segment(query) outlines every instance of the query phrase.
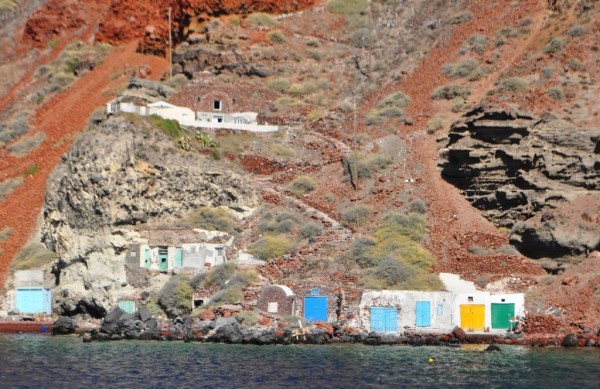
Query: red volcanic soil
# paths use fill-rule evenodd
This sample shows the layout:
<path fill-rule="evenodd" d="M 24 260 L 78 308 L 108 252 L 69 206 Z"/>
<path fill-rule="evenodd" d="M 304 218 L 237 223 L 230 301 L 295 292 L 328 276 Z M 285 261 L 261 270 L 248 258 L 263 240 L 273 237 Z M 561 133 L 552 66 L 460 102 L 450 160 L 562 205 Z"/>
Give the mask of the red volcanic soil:
<path fill-rule="evenodd" d="M 13 258 L 18 251 L 28 240 L 35 229 L 37 220 L 44 200 L 46 183 L 49 175 L 60 160 L 62 154 L 69 150 L 74 140 L 74 135 L 84 129 L 91 114 L 110 100 L 113 96 L 105 92 L 127 81 L 125 75 L 115 79 L 113 75 L 123 72 L 124 68 L 135 69 L 143 66 L 151 68 L 151 77 L 158 78 L 168 69 L 168 63 L 164 59 L 143 55 L 135 52 L 136 42 L 116 48 L 106 56 L 102 64 L 84 76 L 65 92 L 54 97 L 37 110 L 33 122 L 36 132 L 44 132 L 46 136 L 43 144 L 24 158 L 3 155 L 0 164 L 3 179 L 24 175 L 27 169 L 34 165 L 39 165 L 39 171 L 25 178 L 24 182 L 0 204 L 0 230 L 8 226 L 13 229 L 11 236 L 0 243 L 0 248 L 3 252 L 0 268 L 1 287 Z"/>

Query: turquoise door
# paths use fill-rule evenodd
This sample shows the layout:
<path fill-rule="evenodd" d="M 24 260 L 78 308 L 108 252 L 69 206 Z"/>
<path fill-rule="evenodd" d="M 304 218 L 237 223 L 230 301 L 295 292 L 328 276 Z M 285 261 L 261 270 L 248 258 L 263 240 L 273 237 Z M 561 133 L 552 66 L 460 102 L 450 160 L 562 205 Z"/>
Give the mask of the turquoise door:
<path fill-rule="evenodd" d="M 431 305 L 430 301 L 416 301 L 416 327 L 427 327 L 431 325 Z"/>
<path fill-rule="evenodd" d="M 308 321 L 314 322 L 315 321 L 327 321 L 327 296 L 306 296 L 304 300 L 304 318 Z"/>
<path fill-rule="evenodd" d="M 398 314 L 396 308 L 373 307 L 370 309 L 371 317 L 370 315 L 371 330 L 380 333 L 398 333 Z"/>
<path fill-rule="evenodd" d="M 168 269 L 168 256 L 167 252 L 163 252 L 159 253 L 159 265 L 160 271 L 167 271 Z"/>
<path fill-rule="evenodd" d="M 24 314 L 32 314 L 51 313 L 51 292 L 43 288 L 18 288 L 16 291 L 15 307 L 18 312 Z"/>
<path fill-rule="evenodd" d="M 150 269 L 151 259 L 151 253 L 150 248 L 145 248 L 144 253 L 144 265 L 146 269 Z"/>
<path fill-rule="evenodd" d="M 175 263 L 175 267 L 179 267 L 177 268 L 183 267 L 183 252 L 182 248 L 176 248 L 176 254 Z"/>

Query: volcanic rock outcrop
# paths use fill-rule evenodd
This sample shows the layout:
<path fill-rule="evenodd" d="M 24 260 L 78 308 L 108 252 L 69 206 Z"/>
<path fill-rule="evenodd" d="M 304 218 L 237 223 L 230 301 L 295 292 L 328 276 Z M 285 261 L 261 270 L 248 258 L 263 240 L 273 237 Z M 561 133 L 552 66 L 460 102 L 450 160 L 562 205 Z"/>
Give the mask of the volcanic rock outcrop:
<path fill-rule="evenodd" d="M 552 258 L 581 255 L 598 248 L 600 244 L 600 227 L 597 220 L 600 209 L 600 130 L 577 128 L 573 124 L 550 117 L 537 120 L 527 114 L 503 110 L 496 110 L 479 107 L 465 115 L 464 120 L 453 125 L 441 153 L 442 177 L 460 189 L 468 200 L 499 226 L 512 227 L 511 242 L 524 254 L 533 258 Z"/>
<path fill-rule="evenodd" d="M 257 204 L 257 198 L 253 188 L 244 177 L 197 155 L 178 149 L 173 139 L 142 118 L 117 115 L 94 126 L 82 135 L 49 179 L 47 186 L 42 237 L 45 244 L 57 254 L 59 259 L 53 266 L 59 297 L 59 313 L 70 315 L 85 312 L 93 316 L 102 316 L 114 302 L 114 295 L 134 291 L 128 283 L 123 262 L 128 246 L 139 234 L 130 228 L 137 223 L 167 218 L 171 221 L 180 219 L 193 209 L 203 206 L 226 206 L 237 211 L 249 210 Z"/>

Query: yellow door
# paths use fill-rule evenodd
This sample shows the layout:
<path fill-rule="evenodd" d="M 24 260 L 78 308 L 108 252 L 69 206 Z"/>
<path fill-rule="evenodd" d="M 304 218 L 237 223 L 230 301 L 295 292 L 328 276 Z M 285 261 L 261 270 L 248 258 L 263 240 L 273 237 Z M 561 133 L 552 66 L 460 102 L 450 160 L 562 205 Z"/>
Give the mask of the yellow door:
<path fill-rule="evenodd" d="M 476 305 L 470 304 L 468 305 L 460 305 L 461 324 L 461 328 L 466 331 L 483 331 L 485 324 L 485 305 Z"/>

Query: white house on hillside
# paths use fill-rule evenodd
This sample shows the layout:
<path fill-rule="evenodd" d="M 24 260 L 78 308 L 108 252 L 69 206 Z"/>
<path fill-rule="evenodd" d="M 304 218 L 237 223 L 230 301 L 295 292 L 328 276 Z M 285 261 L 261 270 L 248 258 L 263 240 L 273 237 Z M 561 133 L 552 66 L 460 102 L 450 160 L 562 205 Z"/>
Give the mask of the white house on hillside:
<path fill-rule="evenodd" d="M 279 130 L 278 126 L 268 125 L 262 125 L 258 123 L 258 114 L 254 112 L 235 112 L 227 113 L 215 108 L 210 112 L 194 112 L 191 108 L 177 106 L 164 101 L 158 101 L 146 104 L 140 102 L 139 99 L 133 99 L 129 96 L 121 96 L 108 102 L 106 108 L 107 114 L 113 114 L 119 112 L 127 112 L 134 113 L 145 116 L 150 115 L 157 115 L 163 118 L 175 120 L 184 126 L 201 128 L 222 129 L 238 130 L 254 132 L 275 132 Z M 219 109 L 222 105 L 220 103 L 216 105 Z"/>

